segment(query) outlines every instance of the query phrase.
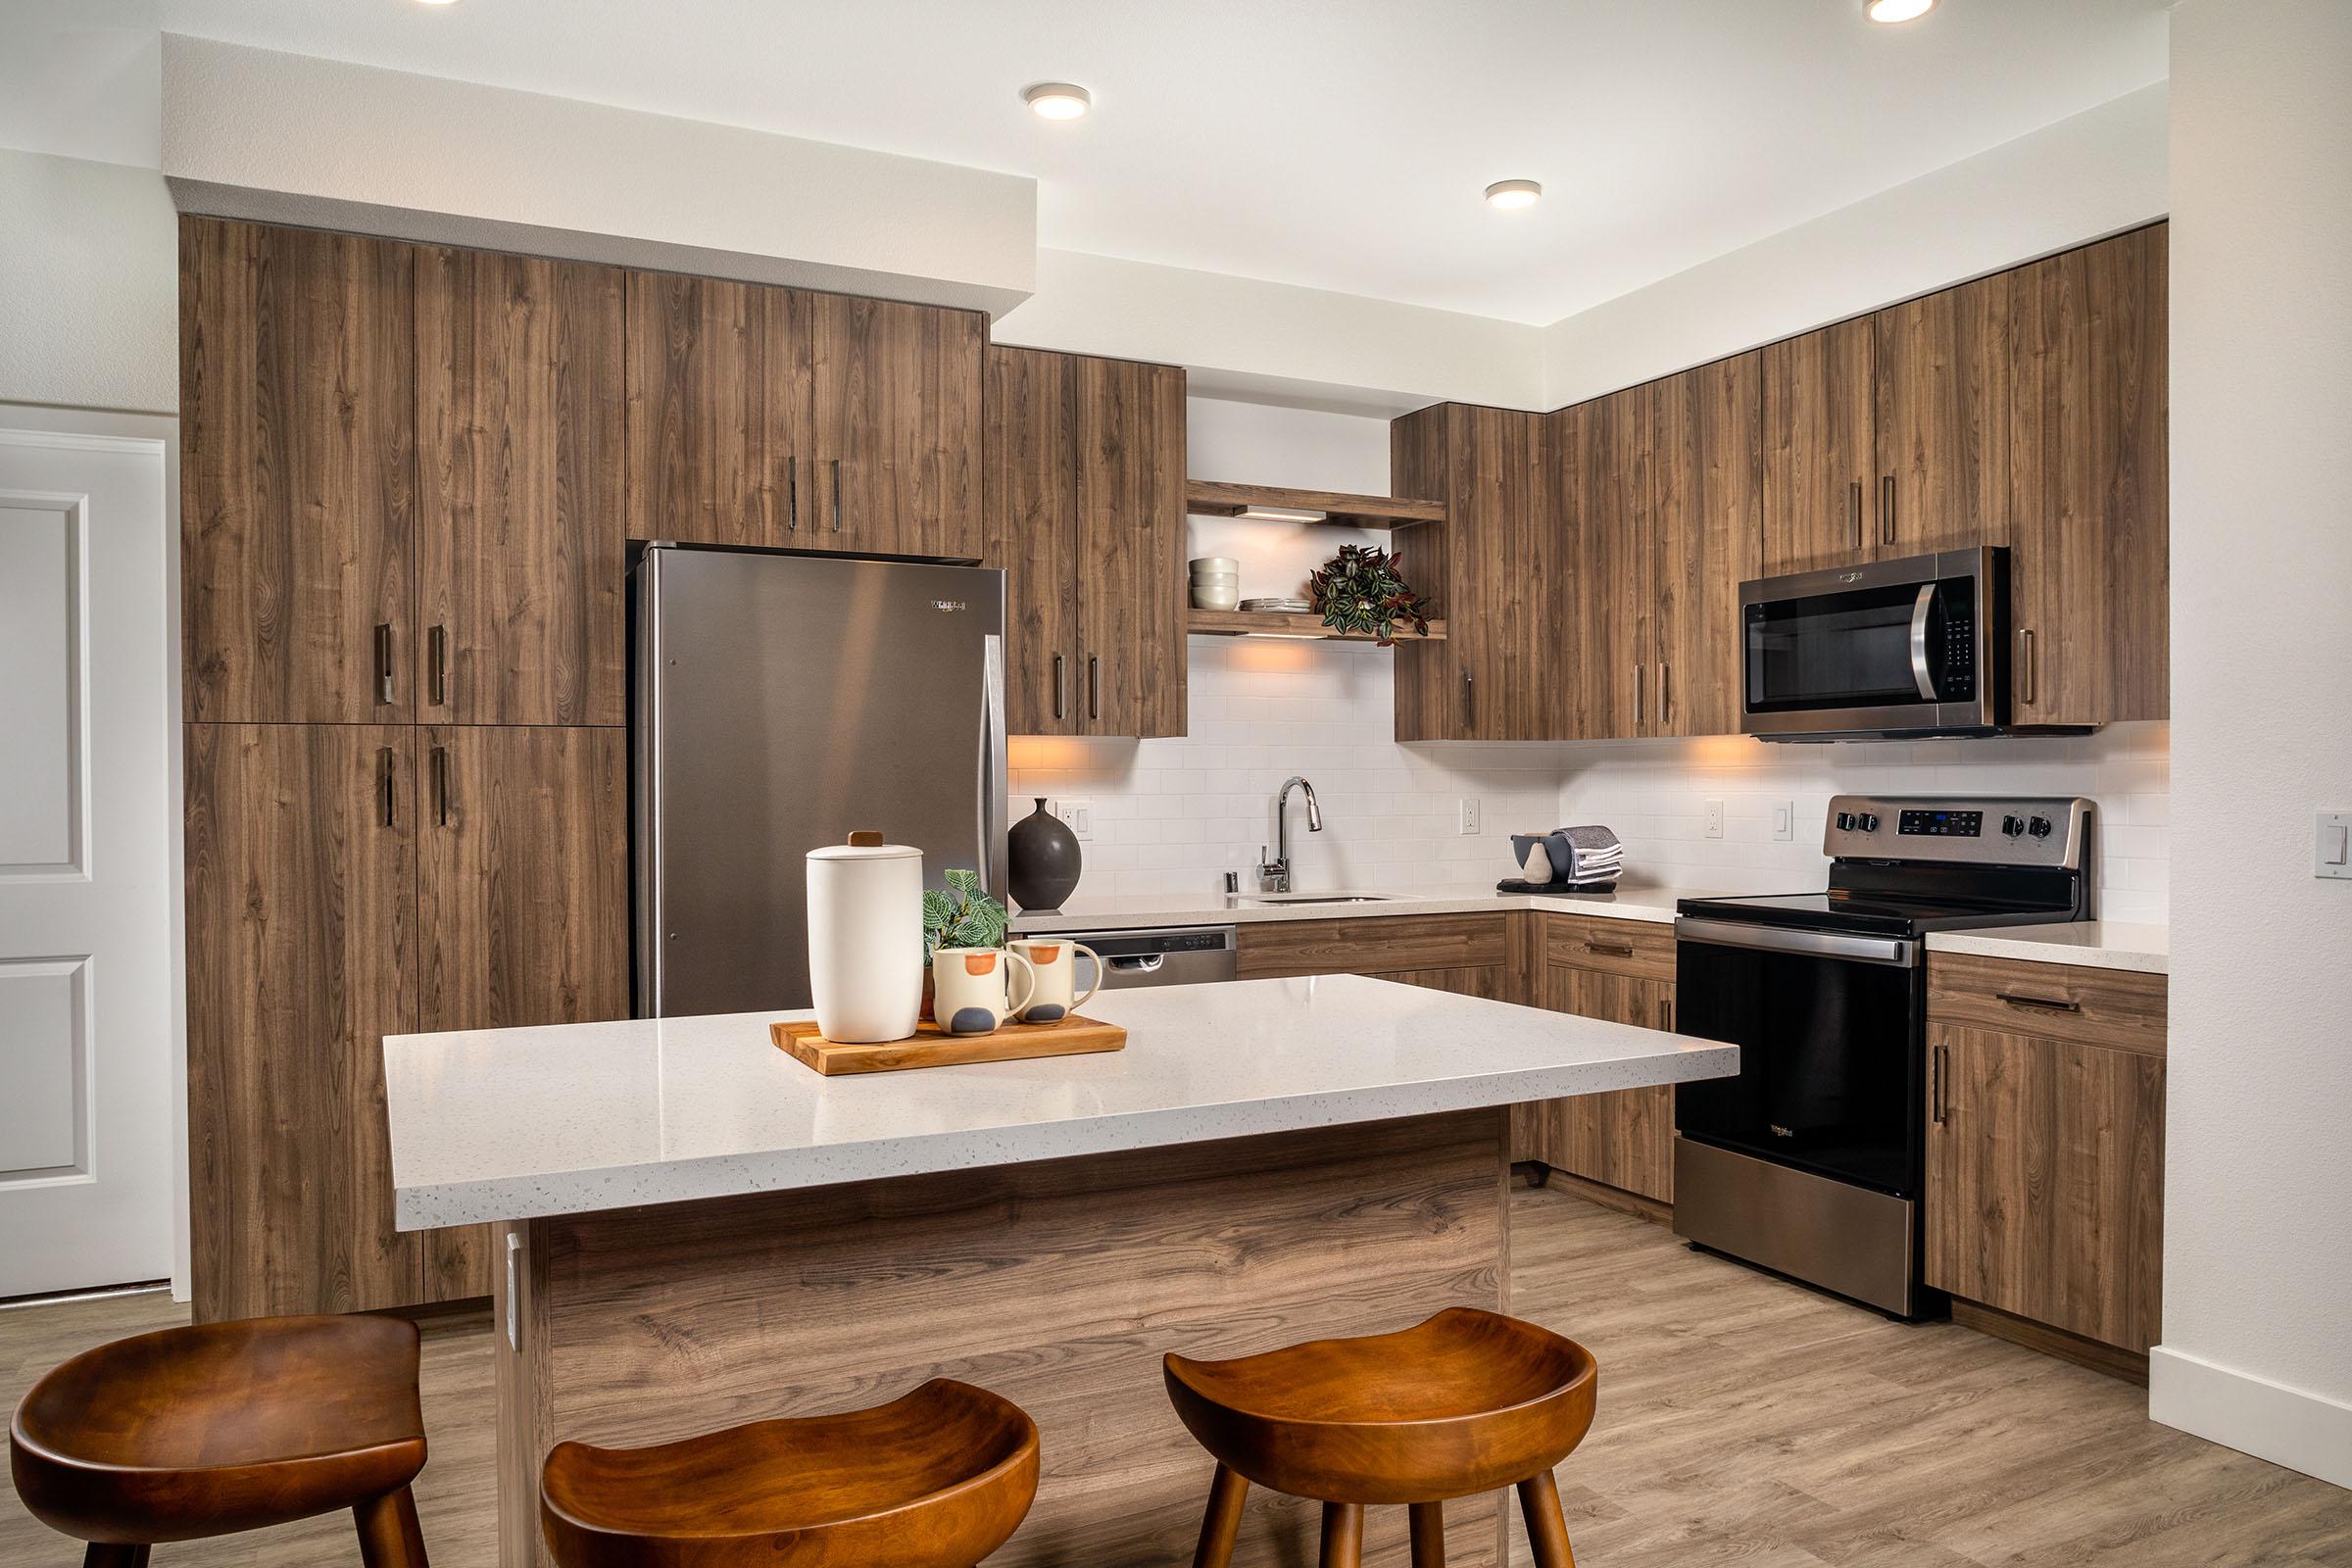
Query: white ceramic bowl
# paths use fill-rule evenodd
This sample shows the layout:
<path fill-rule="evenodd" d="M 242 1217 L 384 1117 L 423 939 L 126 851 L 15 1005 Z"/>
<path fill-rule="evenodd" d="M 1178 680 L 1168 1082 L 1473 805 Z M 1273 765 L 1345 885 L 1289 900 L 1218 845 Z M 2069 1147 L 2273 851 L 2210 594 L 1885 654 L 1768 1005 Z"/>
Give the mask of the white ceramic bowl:
<path fill-rule="evenodd" d="M 1234 573 L 1222 573 L 1218 574 L 1196 574 L 1190 579 L 1195 586 L 1217 588 L 1238 588 L 1239 576 Z"/>
<path fill-rule="evenodd" d="M 1209 587 L 1197 583 L 1192 588 L 1191 601 L 1194 608 L 1214 611 L 1233 611 L 1238 607 L 1240 598 L 1238 588 L 1233 586 Z"/>
<path fill-rule="evenodd" d="M 1205 557 L 1193 559 L 1189 564 L 1194 575 L 1198 576 L 1206 574 L 1221 575 L 1238 574 L 1239 564 L 1236 558 Z"/>

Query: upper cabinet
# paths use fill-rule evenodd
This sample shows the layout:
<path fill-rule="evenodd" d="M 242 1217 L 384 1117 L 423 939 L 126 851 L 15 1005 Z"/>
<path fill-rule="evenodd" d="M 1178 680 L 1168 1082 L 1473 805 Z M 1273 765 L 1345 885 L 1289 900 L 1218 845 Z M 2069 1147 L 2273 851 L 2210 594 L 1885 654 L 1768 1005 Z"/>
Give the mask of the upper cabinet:
<path fill-rule="evenodd" d="M 980 556 L 981 385 L 985 320 L 978 314 L 731 281 L 638 272 L 627 280 L 628 532 L 632 538 L 974 559 Z"/>
<path fill-rule="evenodd" d="M 1876 403 L 1876 492 L 1870 554 L 1877 559 L 1897 559 L 1947 549 L 2009 543 L 2010 456 L 2016 417 L 2009 354 L 2011 275 L 2004 272 L 1882 311 L 1874 318 Z"/>
<path fill-rule="evenodd" d="M 414 283 L 416 248 L 368 238 L 183 217 L 179 260 L 183 488 L 182 599 L 185 716 L 192 720 L 267 722 L 406 721 L 415 714 Z"/>
<path fill-rule="evenodd" d="M 1804 572 L 1870 559 L 1878 533 L 1878 487 L 1873 464 L 1875 325 L 1866 318 L 1838 323 L 1762 349 L 1764 477 L 1761 566 L 1765 575 Z"/>
<path fill-rule="evenodd" d="M 422 642 L 418 716 L 459 723 L 618 725 L 624 721 L 622 353 L 622 273 L 614 269 L 476 251 L 441 249 L 423 253 L 416 270 L 417 457 L 417 593 Z"/>
<path fill-rule="evenodd" d="M 1185 523 L 1185 374 L 1177 368 L 1016 348 L 991 347 L 986 354 L 985 562 L 1005 568 L 1007 587 L 1007 723 L 1016 735 L 1181 736 L 1186 728 Z"/>

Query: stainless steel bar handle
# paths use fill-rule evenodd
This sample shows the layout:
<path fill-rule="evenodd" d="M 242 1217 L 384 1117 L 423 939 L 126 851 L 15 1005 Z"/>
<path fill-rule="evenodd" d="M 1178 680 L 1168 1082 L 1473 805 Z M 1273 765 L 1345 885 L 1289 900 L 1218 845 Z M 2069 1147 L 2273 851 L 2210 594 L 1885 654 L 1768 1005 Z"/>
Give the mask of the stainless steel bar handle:
<path fill-rule="evenodd" d="M 447 652 L 448 638 L 445 624 L 435 624 L 428 633 L 428 704 L 432 706 L 447 706 Z"/>
<path fill-rule="evenodd" d="M 1937 696 L 1928 655 L 1928 630 L 1936 585 L 1931 582 L 1920 586 L 1910 618 L 1909 635 L 1909 659 L 1911 671 L 1918 694 L 1923 700 L 1935 702 Z"/>
<path fill-rule="evenodd" d="M 1882 513 L 1881 523 L 1881 537 L 1884 542 L 1893 544 L 1896 538 L 1895 517 L 1896 476 L 1891 473 L 1882 477 L 1881 500 Z"/>
<path fill-rule="evenodd" d="M 788 532 L 797 534 L 798 520 L 797 456 L 787 456 L 787 511 Z"/>
<path fill-rule="evenodd" d="M 1644 707 L 1645 666 L 1638 663 L 1635 668 L 1634 722 L 1638 725 L 1644 721 Z"/>
<path fill-rule="evenodd" d="M 1473 672 L 1465 668 L 1462 672 L 1461 707 L 1463 724 L 1467 726 L 1475 723 L 1476 710 Z"/>
<path fill-rule="evenodd" d="M 521 1238 L 517 1230 L 509 1230 L 505 1235 L 505 1275 L 506 1281 L 505 1303 L 505 1332 L 511 1350 L 519 1351 L 519 1272 Z"/>
<path fill-rule="evenodd" d="M 381 705 L 394 703 L 393 653 L 393 631 L 390 622 L 376 623 L 373 632 L 377 700 Z"/>
<path fill-rule="evenodd" d="M 1678 941 L 1903 967 L 1917 966 L 1919 944 L 1909 939 L 1868 937 L 1740 923 L 1693 916 L 1680 916 L 1674 924 Z"/>
<path fill-rule="evenodd" d="M 2022 683 L 2023 691 L 2020 700 L 2023 704 L 2032 705 L 2036 701 L 2037 675 L 2036 667 L 2034 634 L 2031 628 L 2022 631 L 2024 674 Z"/>
<path fill-rule="evenodd" d="M 1634 957 L 1634 949 L 1629 945 L 1621 945 L 1601 943 L 1587 940 L 1582 945 L 1585 951 L 1597 955 L 1627 957 Z"/>
<path fill-rule="evenodd" d="M 386 827 L 395 826 L 395 781 L 393 750 L 389 747 L 378 748 L 377 759 L 377 779 L 376 783 L 380 823 Z"/>
<path fill-rule="evenodd" d="M 2034 996 L 2004 993 L 1994 993 L 1997 1000 L 2008 1005 L 2056 1012 L 2079 1013 L 2082 1010 L 2080 1001 L 2042 998 Z"/>
<path fill-rule="evenodd" d="M 1662 660 L 1659 664 L 1658 703 L 1658 723 L 1671 724 L 1672 718 L 1671 662 Z"/>
<path fill-rule="evenodd" d="M 450 795 L 448 753 L 446 746 L 434 746 L 431 753 L 437 825 L 446 826 L 449 820 Z"/>
<path fill-rule="evenodd" d="M 1854 549 L 1860 551 L 1864 545 L 1862 518 L 1862 483 L 1858 480 L 1851 482 L 1849 488 L 1849 521 Z"/>
<path fill-rule="evenodd" d="M 1066 698 L 1066 670 L 1064 655 L 1057 653 L 1053 656 L 1053 716 L 1057 720 L 1064 716 Z"/>
<path fill-rule="evenodd" d="M 1945 1102 L 1945 1087 L 1947 1048 L 1939 1045 L 1932 1053 L 1932 1113 L 1934 1124 L 1943 1125 L 1946 1119 Z"/>
<path fill-rule="evenodd" d="M 838 535 L 843 530 L 842 468 L 841 461 L 837 458 L 831 461 L 832 502 L 832 531 Z"/>
<path fill-rule="evenodd" d="M 1101 715 L 1101 705 L 1100 657 L 1090 655 L 1088 662 L 1089 718 L 1099 719 Z"/>
<path fill-rule="evenodd" d="M 1005 895 L 1007 838 L 1003 785 L 1008 768 L 1005 712 L 1005 667 L 1003 636 L 991 632 L 984 636 L 982 733 L 979 813 L 980 853 L 976 863 L 992 896 L 1002 900 Z"/>
<path fill-rule="evenodd" d="M 1672 998 L 1659 1000 L 1657 1011 L 1659 1020 L 1658 1028 L 1667 1032 L 1672 1032 L 1674 1027 L 1674 1003 Z"/>

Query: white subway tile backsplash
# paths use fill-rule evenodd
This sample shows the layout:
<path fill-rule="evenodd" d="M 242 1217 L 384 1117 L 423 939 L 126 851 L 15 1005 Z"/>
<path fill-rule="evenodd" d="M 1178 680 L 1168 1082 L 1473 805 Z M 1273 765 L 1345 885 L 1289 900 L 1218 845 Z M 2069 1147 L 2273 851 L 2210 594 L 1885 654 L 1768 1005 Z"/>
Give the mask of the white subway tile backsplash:
<path fill-rule="evenodd" d="M 2082 794 L 2098 803 L 2099 913 L 2108 918 L 2162 922 L 2167 916 L 2169 741 L 2164 724 L 2117 725 L 2087 736 L 1775 747 L 1740 738 L 1539 745 L 1463 744 L 1399 745 L 1393 740 L 1392 654 L 1365 645 L 1192 639 L 1190 736 L 1140 742 L 1017 739 L 1012 749 L 1012 798 L 1046 795 L 1092 800 L 1096 826 L 1081 890 L 1084 895 L 1212 893 L 1226 869 L 1246 869 L 1274 838 L 1273 794 L 1293 772 L 1312 779 L 1324 809 L 1325 832 L 1308 834 L 1300 803 L 1291 806 L 1295 874 L 1299 885 L 1460 886 L 1511 875 L 1508 835 L 1572 822 L 1605 822 L 1628 843 L 1628 880 L 1747 892 L 1820 886 L 1827 867 L 1819 848 L 1834 793 Z M 1792 801 L 1794 841 L 1770 841 L 1771 811 Z M 1482 832 L 1456 833 L 1458 799 L 1479 798 Z M 1725 803 L 1725 837 L 1704 837 L 1706 801 Z"/>

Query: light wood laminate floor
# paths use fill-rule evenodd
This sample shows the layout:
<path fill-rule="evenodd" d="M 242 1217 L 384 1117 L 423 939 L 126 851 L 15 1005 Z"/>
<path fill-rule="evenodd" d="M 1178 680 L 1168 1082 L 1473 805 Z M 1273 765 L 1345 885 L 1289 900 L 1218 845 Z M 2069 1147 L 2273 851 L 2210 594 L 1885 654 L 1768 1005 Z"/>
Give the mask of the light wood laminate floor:
<path fill-rule="evenodd" d="M 2132 1568 L 2352 1568 L 2352 1494 L 2148 1422 L 2142 1390 L 1947 1324 L 1906 1326 L 1684 1248 L 1663 1228 L 1551 1190 L 1520 1190 L 1513 1199 L 1513 1310 L 1587 1343 L 1601 1364 L 1600 1417 L 1558 1478 L 1581 1568 L 1954 1568 L 2035 1565 Z M 491 1327 L 479 1313 L 426 1323 L 423 1377 L 431 1457 L 416 1490 L 435 1568 L 493 1568 Z M 86 1346 L 184 1319 L 184 1309 L 150 1296 L 0 1311 L 0 1395 L 11 1408 L 38 1372 Z M 158 1548 L 156 1568 L 331 1568 L 360 1562 L 347 1518 L 340 1515 L 235 1540 Z M 0 1501 L 0 1563 L 12 1568 L 68 1568 L 80 1548 L 26 1517 L 11 1490 Z"/>

